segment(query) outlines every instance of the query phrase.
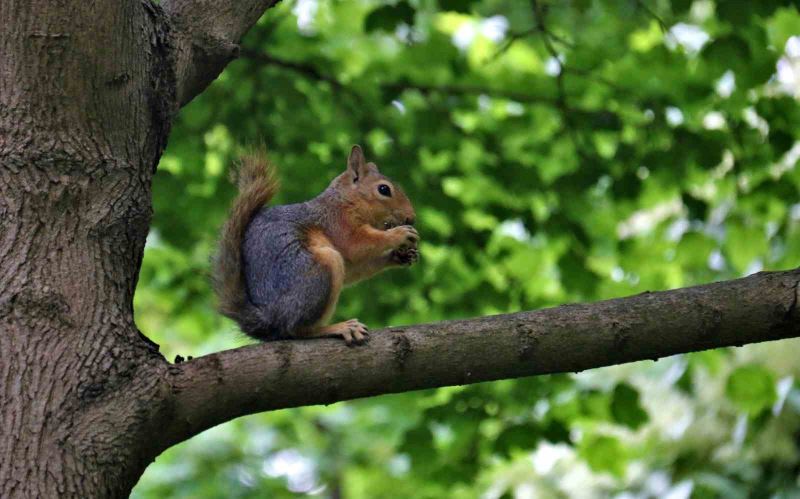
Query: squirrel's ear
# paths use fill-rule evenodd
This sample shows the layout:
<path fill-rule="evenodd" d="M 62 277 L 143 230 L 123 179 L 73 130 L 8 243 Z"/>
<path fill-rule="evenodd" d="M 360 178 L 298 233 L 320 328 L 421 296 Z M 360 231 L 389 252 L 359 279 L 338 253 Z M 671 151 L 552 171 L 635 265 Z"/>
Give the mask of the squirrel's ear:
<path fill-rule="evenodd" d="M 353 182 L 356 182 L 367 173 L 367 169 L 366 161 L 362 150 L 359 145 L 354 145 L 350 153 L 348 160 L 348 170 L 352 176 Z"/>

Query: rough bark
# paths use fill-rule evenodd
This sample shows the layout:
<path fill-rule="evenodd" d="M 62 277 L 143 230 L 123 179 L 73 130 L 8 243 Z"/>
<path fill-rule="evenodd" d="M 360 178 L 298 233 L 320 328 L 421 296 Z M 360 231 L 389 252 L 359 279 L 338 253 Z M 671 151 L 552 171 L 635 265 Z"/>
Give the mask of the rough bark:
<path fill-rule="evenodd" d="M 125 497 L 154 456 L 173 444 L 217 423 L 251 412 L 414 389 L 585 368 L 712 347 L 798 336 L 796 296 L 799 271 L 758 275 L 744 280 L 587 305 L 375 332 L 371 344 L 351 350 L 334 340 L 279 342 L 225 352 L 171 366 L 133 324 L 132 301 L 151 214 L 151 181 L 175 112 L 213 80 L 235 53 L 239 39 L 273 0 L 167 0 L 159 6 L 147 0 L 104 2 L 96 0 L 0 0 L 0 428 L 0 497 Z"/>
<path fill-rule="evenodd" d="M 266 9 L 276 4 L 279 0 L 222 1 L 218 0 L 168 0 L 163 3 L 163 8 L 172 18 L 174 29 L 173 35 L 177 55 L 178 93 L 178 102 L 182 106 L 204 90 L 219 74 L 229 62 L 239 55 L 239 40 L 255 23 Z"/>
<path fill-rule="evenodd" d="M 145 2 L 50 2 L 42 0 L 0 1 L 0 253 L 0 497 L 38 497 L 123 495 L 137 479 L 144 464 L 139 434 L 150 421 L 160 391 L 166 388 L 162 378 L 151 374 L 165 371 L 162 358 L 141 338 L 132 320 L 132 298 L 151 214 L 150 181 L 168 134 L 170 109 L 174 106 L 174 71 L 169 49 L 168 28 L 159 9 Z"/>
<path fill-rule="evenodd" d="M 247 12 L 239 18 L 228 17 L 225 33 L 233 44 L 269 3 L 252 0 L 232 2 L 178 2 L 174 20 L 150 0 L 119 2 L 86 1 L 0 0 L 0 427 L 0 497 L 81 497 L 126 496 L 147 464 L 160 449 L 151 439 L 169 400 L 168 363 L 138 331 L 133 323 L 132 300 L 151 216 L 151 178 L 168 136 L 171 119 L 179 105 L 178 94 L 187 79 L 212 81 L 222 67 L 195 69 L 182 59 L 184 34 L 191 31 L 191 16 L 178 19 L 179 12 L 206 8 L 207 24 L 216 11 Z"/>

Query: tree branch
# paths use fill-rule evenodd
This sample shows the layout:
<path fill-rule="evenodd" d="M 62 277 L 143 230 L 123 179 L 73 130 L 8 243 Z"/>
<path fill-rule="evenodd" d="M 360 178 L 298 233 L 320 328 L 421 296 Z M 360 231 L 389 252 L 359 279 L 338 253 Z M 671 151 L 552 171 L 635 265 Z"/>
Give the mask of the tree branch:
<path fill-rule="evenodd" d="M 333 76 L 324 73 L 310 63 L 287 60 L 264 52 L 251 49 L 243 49 L 241 52 L 242 57 L 253 61 L 262 64 L 274 66 L 292 71 L 312 80 L 325 81 L 337 88 L 341 88 L 342 84 Z"/>
<path fill-rule="evenodd" d="M 256 22 L 265 10 L 275 5 L 280 0 L 165 0 L 162 4 L 163 9 L 171 17 L 176 54 L 177 93 L 179 106 L 183 106 L 207 87 L 221 72 L 230 61 L 238 56 L 240 39 Z"/>
<path fill-rule="evenodd" d="M 426 96 L 436 92 L 451 95 L 479 95 L 483 94 L 493 98 L 503 98 L 526 103 L 546 103 L 555 104 L 557 99 L 544 95 L 537 95 L 484 86 L 455 84 L 449 85 L 435 85 L 418 82 L 413 82 L 406 79 L 395 82 L 379 82 L 375 84 L 383 91 L 400 92 L 407 90 L 416 90 Z M 347 90 L 351 88 L 341 82 L 334 76 L 325 73 L 314 65 L 306 62 L 289 60 L 258 51 L 243 49 L 241 55 L 257 63 L 273 66 L 292 71 L 309 79 L 327 82 L 338 89 Z"/>
<path fill-rule="evenodd" d="M 171 426 L 165 429 L 170 445 L 230 419 L 256 412 L 315 404 L 326 404 L 366 396 L 550 373 L 570 372 L 700 350 L 800 336 L 800 325 L 797 298 L 800 269 L 781 272 L 764 272 L 736 280 L 586 304 L 567 305 L 542 310 L 406 327 L 392 327 L 374 332 L 368 345 L 349 349 L 339 340 L 280 341 L 249 346 L 205 356 L 171 367 L 174 402 Z"/>
<path fill-rule="evenodd" d="M 542 34 L 542 41 L 546 50 L 551 57 L 558 65 L 558 71 L 556 75 L 557 97 L 556 105 L 561 112 L 564 122 L 565 129 L 573 143 L 577 154 L 586 162 L 592 162 L 591 156 L 586 152 L 584 142 L 573 119 L 574 112 L 567 100 L 567 94 L 565 80 L 565 74 L 568 72 L 564 61 L 565 57 L 557 51 L 554 45 L 549 28 L 547 27 L 546 20 L 547 9 L 540 4 L 537 0 L 530 0 L 531 7 L 533 12 L 535 23 Z"/>

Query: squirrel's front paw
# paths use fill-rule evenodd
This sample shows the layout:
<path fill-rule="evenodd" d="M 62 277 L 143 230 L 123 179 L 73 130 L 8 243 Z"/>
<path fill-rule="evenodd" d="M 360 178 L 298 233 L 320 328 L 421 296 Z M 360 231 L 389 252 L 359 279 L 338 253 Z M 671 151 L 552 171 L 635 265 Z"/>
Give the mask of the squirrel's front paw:
<path fill-rule="evenodd" d="M 419 260 L 419 252 L 417 248 L 413 247 L 403 247 L 393 251 L 390 256 L 390 260 L 395 264 L 405 266 L 409 266 L 415 263 Z"/>
<path fill-rule="evenodd" d="M 407 225 L 404 225 L 396 227 L 389 230 L 395 240 L 395 248 L 415 247 L 419 239 L 419 235 L 417 231 L 413 226 Z"/>

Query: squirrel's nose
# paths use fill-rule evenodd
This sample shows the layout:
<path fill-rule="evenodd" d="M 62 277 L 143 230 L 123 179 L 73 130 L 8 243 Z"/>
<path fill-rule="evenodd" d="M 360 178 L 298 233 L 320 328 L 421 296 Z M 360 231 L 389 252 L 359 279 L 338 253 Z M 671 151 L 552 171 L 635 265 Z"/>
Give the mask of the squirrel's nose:
<path fill-rule="evenodd" d="M 404 224 L 406 225 L 413 226 L 415 222 L 415 219 L 413 218 L 406 218 Z"/>

